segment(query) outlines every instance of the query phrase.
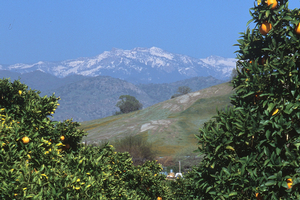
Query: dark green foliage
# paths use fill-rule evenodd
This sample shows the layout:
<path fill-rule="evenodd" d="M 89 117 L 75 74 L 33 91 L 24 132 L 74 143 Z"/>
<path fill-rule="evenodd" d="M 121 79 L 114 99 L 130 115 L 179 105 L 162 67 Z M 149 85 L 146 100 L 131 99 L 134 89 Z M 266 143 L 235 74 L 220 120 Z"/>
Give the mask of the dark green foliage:
<path fill-rule="evenodd" d="M 194 197 L 201 195 L 200 199 L 255 199 L 258 192 L 264 199 L 300 199 L 299 185 L 300 181 L 300 153 L 299 149 L 300 143 L 300 94 L 299 89 L 300 83 L 299 79 L 300 53 L 300 36 L 295 33 L 295 27 L 300 22 L 299 9 L 289 10 L 287 6 L 287 1 L 283 0 L 273 11 L 264 3 L 251 9 L 253 20 L 258 25 L 252 32 L 248 29 L 241 37 L 239 44 L 237 69 L 238 75 L 232 82 L 237 93 L 231 97 L 232 107 L 219 112 L 215 118 L 204 125 L 198 136 L 200 153 L 205 155 L 202 163 L 193 170 L 187 178 L 194 181 L 188 182 L 192 185 L 186 188 L 195 188 L 192 192 Z M 258 30 L 260 24 L 265 21 L 271 22 L 273 28 L 265 37 Z M 293 184 L 290 190 L 287 184 L 287 179 L 292 179 Z"/>
<path fill-rule="evenodd" d="M 135 97 L 128 95 L 121 95 L 119 98 L 119 100 L 116 105 L 120 110 L 120 114 L 127 113 L 128 113 L 142 109 L 143 106 L 142 105 Z"/>
<path fill-rule="evenodd" d="M 0 85 L 0 199 L 139 199 L 152 200 L 160 196 L 164 199 L 174 199 L 170 189 L 165 183 L 165 176 L 160 174 L 161 166 L 154 161 L 149 161 L 139 166 L 133 166 L 131 156 L 127 153 L 121 153 L 115 152 L 113 146 L 106 144 L 101 147 L 86 146 L 79 143 L 86 133 L 78 129 L 79 123 L 68 120 L 61 122 L 52 121 L 49 117 L 56 111 L 58 98 L 53 95 L 49 97 L 40 97 L 39 92 L 30 89 L 19 81 L 11 82 L 7 79 L 2 79 Z M 29 137 L 28 141 L 22 138 Z"/>

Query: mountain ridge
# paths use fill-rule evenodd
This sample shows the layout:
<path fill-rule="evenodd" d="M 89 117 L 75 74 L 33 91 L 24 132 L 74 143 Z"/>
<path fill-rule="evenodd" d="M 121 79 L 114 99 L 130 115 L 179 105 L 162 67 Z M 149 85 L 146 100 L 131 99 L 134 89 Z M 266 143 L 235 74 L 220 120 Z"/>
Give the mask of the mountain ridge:
<path fill-rule="evenodd" d="M 109 76 L 122 79 L 136 84 L 141 83 L 169 83 L 194 77 L 201 76 L 212 76 L 218 79 L 225 80 L 229 80 L 232 69 L 235 68 L 235 64 L 236 60 L 232 58 L 225 58 L 218 56 L 213 56 L 203 59 L 193 58 L 186 55 L 171 53 L 157 47 L 145 48 L 137 47 L 131 50 L 125 50 L 114 48 L 110 51 L 106 51 L 94 57 L 84 57 L 57 62 L 40 61 L 36 63 L 30 64 L 19 63 L 7 66 L 2 65 L 1 69 L 22 73 L 26 73 L 38 70 L 48 73 L 58 77 L 65 77 L 72 74 L 87 76 L 97 76 L 101 75 L 105 76 Z"/>

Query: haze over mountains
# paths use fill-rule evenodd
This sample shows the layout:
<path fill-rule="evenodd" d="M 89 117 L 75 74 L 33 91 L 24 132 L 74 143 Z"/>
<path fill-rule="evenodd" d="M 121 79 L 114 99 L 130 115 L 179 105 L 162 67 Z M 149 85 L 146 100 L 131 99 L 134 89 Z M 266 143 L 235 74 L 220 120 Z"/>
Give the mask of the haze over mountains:
<path fill-rule="evenodd" d="M 80 58 L 58 62 L 52 62 L 42 61 L 32 64 L 26 64 L 20 63 L 7 66 L 1 65 L 0 70 L 5 70 L 22 73 L 32 72 L 38 70 L 62 78 L 74 74 L 86 76 L 109 76 L 127 81 L 133 83 L 169 83 L 193 77 L 204 76 L 202 77 L 212 76 L 218 79 L 224 80 L 228 80 L 232 70 L 235 66 L 236 59 L 230 58 L 225 58 L 217 56 L 213 56 L 203 59 L 194 58 L 184 55 L 171 53 L 156 47 L 150 48 L 135 48 L 131 50 L 113 49 L 110 51 L 106 51 L 94 57 L 86 58 Z"/>
<path fill-rule="evenodd" d="M 49 62 L 43 61 L 33 64 L 17 64 L 6 66 L 0 66 L 0 78 L 11 78 L 12 81 L 20 78 L 21 82 L 27 84 L 30 88 L 40 90 L 41 96 L 54 94 L 61 97 L 60 104 L 54 116 L 56 120 L 62 120 L 72 118 L 76 121 L 86 121 L 106 117 L 111 115 L 117 111 L 116 104 L 120 95 L 128 94 L 135 97 L 142 103 L 145 108 L 169 99 L 176 91 L 179 86 L 189 86 L 194 92 L 202 89 L 225 82 L 229 79 L 232 70 L 235 66 L 235 59 L 212 56 L 205 59 L 196 59 L 188 56 L 170 53 L 156 47 L 150 48 L 136 48 L 132 50 L 127 50 L 113 49 L 91 58 L 81 58 L 59 62 Z"/>

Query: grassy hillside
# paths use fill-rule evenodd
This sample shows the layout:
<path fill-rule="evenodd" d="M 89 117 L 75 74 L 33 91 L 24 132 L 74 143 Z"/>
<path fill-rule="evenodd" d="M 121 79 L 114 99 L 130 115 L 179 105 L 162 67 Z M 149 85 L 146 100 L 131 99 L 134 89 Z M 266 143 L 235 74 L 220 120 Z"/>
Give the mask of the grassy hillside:
<path fill-rule="evenodd" d="M 195 92 L 159 103 L 145 109 L 131 113 L 104 118 L 91 121 L 82 122 L 81 128 L 90 134 L 82 140 L 89 142 L 98 142 L 123 137 L 127 135 L 133 135 L 142 134 L 149 141 L 154 143 L 155 147 L 159 152 L 160 156 L 175 154 L 178 151 L 191 146 L 197 146 L 197 142 L 194 136 L 198 131 L 202 124 L 207 121 L 216 114 L 216 108 L 221 109 L 230 104 L 229 98 L 233 92 L 232 88 L 229 83 L 225 83 L 218 85 Z"/>

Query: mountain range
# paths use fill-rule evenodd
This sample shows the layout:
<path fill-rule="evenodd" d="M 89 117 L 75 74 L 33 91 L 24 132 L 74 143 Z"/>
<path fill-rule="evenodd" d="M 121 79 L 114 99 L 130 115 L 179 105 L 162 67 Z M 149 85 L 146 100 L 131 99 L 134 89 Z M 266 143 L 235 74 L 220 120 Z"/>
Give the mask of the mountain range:
<path fill-rule="evenodd" d="M 202 76 L 203 77 L 211 76 L 223 80 L 229 80 L 232 70 L 236 65 L 236 59 L 230 58 L 225 58 L 217 56 L 211 56 L 204 59 L 195 58 L 185 55 L 171 53 L 163 50 L 157 47 L 145 48 L 138 47 L 131 50 L 125 50 L 113 48 L 111 51 L 106 51 L 96 56 L 80 58 L 58 62 L 39 61 L 39 62 L 32 64 L 19 63 L 11 65 L 0 65 L 0 70 L 4 70 L 21 73 L 27 73 L 39 70 L 43 72 L 48 73 L 61 78 L 71 75 L 78 75 L 95 77 L 96 76 L 108 76 L 121 79 L 135 84 L 150 83 L 169 83 L 194 77 Z"/>
<path fill-rule="evenodd" d="M 77 121 L 83 121 L 96 119 L 110 116 L 119 110 L 115 106 L 120 95 L 130 95 L 136 97 L 143 105 L 143 109 L 168 99 L 174 95 L 179 86 L 187 86 L 191 88 L 192 92 L 225 82 L 229 79 L 232 70 L 235 66 L 236 59 L 213 56 L 203 59 L 198 59 L 183 55 L 170 53 L 156 47 L 151 48 L 136 48 L 129 50 L 114 49 L 111 51 L 106 51 L 97 56 L 89 58 L 81 58 L 59 62 L 49 62 L 43 61 L 33 64 L 25 64 L 21 63 L 10 65 L 0 65 L 0 78 L 11 78 L 12 81 L 18 79 L 33 89 L 41 91 L 41 96 L 54 94 L 61 98 L 59 107 L 54 115 L 55 120 L 62 120 L 72 118 Z"/>
<path fill-rule="evenodd" d="M 211 77 L 195 77 L 171 83 L 157 84 L 135 84 L 119 79 L 106 76 L 87 77 L 80 75 L 72 75 L 62 78 L 57 77 L 40 71 L 36 71 L 22 74 L 4 70 L 0 70 L 0 78 L 10 78 L 12 81 L 18 79 L 30 88 L 41 91 L 41 97 L 46 95 L 51 96 L 54 92 L 56 96 L 61 98 L 60 105 L 57 109 L 54 115 L 54 119 L 59 121 L 72 118 L 76 121 L 86 121 L 105 117 L 113 115 L 118 110 L 116 106 L 119 96 L 126 94 L 136 97 L 143 105 L 143 109 L 155 104 L 169 99 L 175 93 L 179 86 L 186 86 L 190 87 L 192 91 L 196 91 L 205 88 L 225 82 Z"/>

